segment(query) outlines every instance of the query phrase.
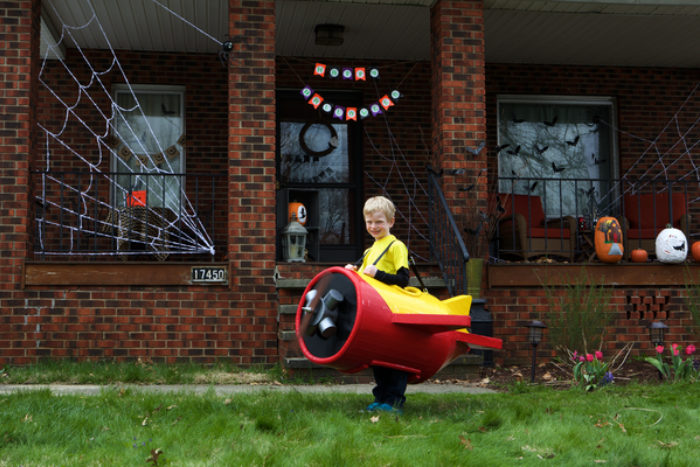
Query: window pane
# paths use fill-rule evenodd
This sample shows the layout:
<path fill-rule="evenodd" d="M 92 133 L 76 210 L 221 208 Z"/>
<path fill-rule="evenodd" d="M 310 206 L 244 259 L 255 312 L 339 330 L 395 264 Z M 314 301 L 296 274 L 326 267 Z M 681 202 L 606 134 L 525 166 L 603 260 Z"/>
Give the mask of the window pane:
<path fill-rule="evenodd" d="M 115 204 L 119 207 L 125 206 L 129 191 L 147 191 L 147 206 L 158 207 L 167 207 L 177 213 L 180 208 L 180 177 L 175 175 L 159 175 L 164 173 L 171 174 L 179 174 L 183 172 L 184 163 L 184 149 L 181 143 L 183 135 L 183 112 L 181 106 L 181 93 L 135 92 L 138 105 L 129 91 L 119 91 L 116 97 L 117 104 L 124 110 L 115 119 L 115 135 L 119 141 L 113 167 L 115 171 L 130 174 L 118 176 L 115 191 Z"/>
<path fill-rule="evenodd" d="M 350 218 L 352 206 L 352 198 L 348 189 L 320 189 L 319 194 L 320 240 L 321 244 L 349 244 L 353 240 L 351 237 Z"/>
<path fill-rule="evenodd" d="M 350 175 L 348 153 L 348 147 L 347 124 L 306 124 L 302 122 L 280 122 L 280 178 L 281 182 L 342 183 L 350 182 Z"/>
<path fill-rule="evenodd" d="M 611 176 L 611 139 L 609 127 L 599 121 L 611 121 L 611 106 L 596 104 L 519 103 L 509 102 L 499 102 L 499 165 L 500 191 L 541 196 L 548 216 L 573 215 L 592 215 L 596 205 L 609 196 L 608 189 Z"/>

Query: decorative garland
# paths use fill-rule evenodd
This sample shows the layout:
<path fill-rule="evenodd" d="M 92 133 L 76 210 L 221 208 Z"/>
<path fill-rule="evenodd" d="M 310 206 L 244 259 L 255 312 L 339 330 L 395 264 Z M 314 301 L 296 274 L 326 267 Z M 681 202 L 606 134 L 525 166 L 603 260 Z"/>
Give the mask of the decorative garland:
<path fill-rule="evenodd" d="M 317 76 L 326 77 L 326 71 L 328 70 L 328 77 L 333 79 L 340 78 L 347 80 L 366 81 L 367 72 L 366 71 L 366 67 L 343 67 L 333 66 L 328 68 L 326 64 L 320 63 L 316 63 L 314 69 L 314 75 Z M 379 70 L 376 68 L 369 68 L 369 74 L 370 78 L 379 79 Z"/>
<path fill-rule="evenodd" d="M 311 105 L 316 109 L 320 108 L 324 113 L 331 114 L 333 118 L 349 121 L 357 121 L 358 114 L 361 120 L 371 115 L 374 117 L 381 114 L 385 111 L 396 104 L 394 103 L 403 96 L 398 90 L 393 90 L 390 94 L 386 94 L 376 102 L 367 107 L 362 107 L 358 109 L 357 107 L 344 107 L 325 100 L 323 96 L 316 92 L 308 85 L 300 91 L 307 103 Z"/>

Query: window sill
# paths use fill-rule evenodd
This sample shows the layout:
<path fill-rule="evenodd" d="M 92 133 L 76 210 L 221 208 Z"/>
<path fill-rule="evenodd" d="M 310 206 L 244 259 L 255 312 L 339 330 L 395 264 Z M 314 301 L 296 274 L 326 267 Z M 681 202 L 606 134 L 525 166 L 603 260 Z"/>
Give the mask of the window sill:
<path fill-rule="evenodd" d="M 102 262 L 76 263 L 62 263 L 26 262 L 24 268 L 24 287 L 28 288 L 36 286 L 76 286 L 97 285 L 108 286 L 171 286 L 175 285 L 196 286 L 202 285 L 209 286 L 228 286 L 228 280 L 224 282 L 197 282 L 192 280 L 192 269 L 196 267 L 216 267 L 223 268 L 228 272 L 228 263 L 188 263 L 124 262 L 106 263 Z"/>

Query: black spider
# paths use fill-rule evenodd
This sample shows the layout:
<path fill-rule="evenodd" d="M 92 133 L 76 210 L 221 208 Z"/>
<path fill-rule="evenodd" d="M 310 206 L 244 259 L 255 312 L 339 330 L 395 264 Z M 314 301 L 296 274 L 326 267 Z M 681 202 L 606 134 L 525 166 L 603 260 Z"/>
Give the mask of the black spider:
<path fill-rule="evenodd" d="M 229 58 L 230 53 L 233 49 L 234 42 L 230 40 L 227 40 L 221 43 L 221 48 L 218 53 L 218 56 L 223 66 L 227 66 Z"/>

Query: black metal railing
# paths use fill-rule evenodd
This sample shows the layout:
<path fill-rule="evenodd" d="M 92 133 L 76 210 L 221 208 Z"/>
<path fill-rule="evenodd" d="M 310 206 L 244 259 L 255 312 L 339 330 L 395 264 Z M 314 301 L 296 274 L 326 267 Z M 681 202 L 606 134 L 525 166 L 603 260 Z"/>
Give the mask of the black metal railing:
<path fill-rule="evenodd" d="M 226 253 L 228 199 L 225 174 L 211 174 L 197 173 L 183 174 L 64 171 L 32 172 L 33 193 L 35 201 L 33 251 L 36 258 L 44 260 L 56 259 L 61 260 L 76 259 L 91 260 L 120 258 L 184 260 L 220 260 Z"/>
<path fill-rule="evenodd" d="M 618 219 L 626 251 L 636 248 L 645 248 L 650 255 L 654 254 L 653 242 L 657 234 L 669 223 L 682 230 L 690 243 L 700 237 L 697 224 L 691 221 L 700 214 L 700 194 L 697 181 L 682 180 L 584 179 L 501 177 L 498 184 L 499 209 L 495 231 L 496 259 L 525 260 L 542 257 L 556 257 L 576 262 L 592 260 L 594 251 L 594 233 L 596 222 L 600 217 L 611 216 Z"/>
<path fill-rule="evenodd" d="M 437 260 L 450 295 L 454 296 L 467 293 L 467 279 L 466 264 L 469 259 L 469 255 L 460 231 L 456 224 L 451 211 L 440 186 L 437 173 L 428 167 L 429 222 L 430 242 L 431 255 Z"/>

